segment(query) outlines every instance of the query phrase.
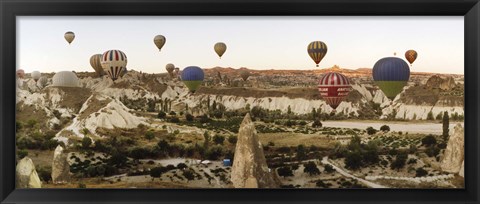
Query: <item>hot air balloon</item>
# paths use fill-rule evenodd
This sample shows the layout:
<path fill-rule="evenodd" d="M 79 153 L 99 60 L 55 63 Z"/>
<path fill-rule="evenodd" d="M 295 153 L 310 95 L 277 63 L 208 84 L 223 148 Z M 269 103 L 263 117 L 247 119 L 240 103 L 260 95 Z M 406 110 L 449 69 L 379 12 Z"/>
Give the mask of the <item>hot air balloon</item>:
<path fill-rule="evenodd" d="M 33 78 L 36 83 L 41 76 L 41 73 L 38 71 L 33 71 L 31 74 L 32 80 Z"/>
<path fill-rule="evenodd" d="M 70 71 L 61 71 L 57 73 L 52 77 L 52 86 L 61 87 L 78 87 L 79 85 L 79 80 L 77 76 L 74 72 Z"/>
<path fill-rule="evenodd" d="M 174 70 L 175 75 L 178 75 L 180 71 L 180 68 L 176 67 Z"/>
<path fill-rule="evenodd" d="M 90 57 L 90 64 L 91 66 L 95 71 L 98 75 L 99 76 L 101 76 L 105 74 L 105 73 L 102 67 L 101 62 L 102 54 L 96 54 Z"/>
<path fill-rule="evenodd" d="M 119 50 L 110 50 L 105 52 L 102 56 L 101 61 L 102 68 L 104 69 L 105 73 L 109 75 L 110 79 L 111 78 L 114 82 L 126 68 L 127 63 L 127 59 L 126 54 Z"/>
<path fill-rule="evenodd" d="M 316 67 L 318 67 L 318 65 L 325 56 L 327 52 L 328 49 L 326 44 L 324 42 L 320 41 L 312 41 L 308 46 L 307 51 L 309 55 L 313 60 L 316 64 Z"/>
<path fill-rule="evenodd" d="M 221 58 L 224 53 L 225 53 L 227 48 L 226 44 L 222 42 L 219 42 L 214 45 L 214 49 L 218 56 Z"/>
<path fill-rule="evenodd" d="M 18 77 L 23 79 L 25 74 L 24 70 L 23 69 L 19 69 L 16 71 L 17 77 Z"/>
<path fill-rule="evenodd" d="M 335 112 L 335 110 L 338 106 L 345 98 L 351 90 L 351 86 L 348 78 L 344 75 L 339 73 L 334 72 L 330 72 L 325 74 L 320 78 L 318 88 L 320 94 L 327 104 L 334 109 L 333 112 Z"/>
<path fill-rule="evenodd" d="M 199 88 L 202 83 L 204 79 L 204 74 L 203 70 L 199 67 L 195 66 L 191 66 L 184 68 L 181 74 L 181 78 L 184 83 L 190 91 L 190 92 L 195 93 L 195 91 Z"/>
<path fill-rule="evenodd" d="M 395 57 L 386 57 L 377 61 L 374 66 L 372 72 L 373 78 L 375 82 L 381 89 L 385 96 L 392 100 L 403 90 L 403 88 L 407 83 L 409 79 L 410 74 L 410 70 L 408 64 L 403 60 L 399 58 Z"/>
<path fill-rule="evenodd" d="M 64 36 L 65 40 L 70 44 L 71 44 L 75 37 L 75 34 L 73 32 L 69 31 L 65 33 Z"/>
<path fill-rule="evenodd" d="M 417 57 L 417 52 L 414 50 L 408 50 L 407 52 L 406 50 L 405 57 L 410 64 L 411 66 L 412 64 L 416 59 Z"/>
<path fill-rule="evenodd" d="M 240 75 L 243 80 L 245 81 L 249 78 L 250 74 L 251 73 L 245 70 L 244 70 L 242 71 L 241 71 Z"/>
<path fill-rule="evenodd" d="M 160 52 L 161 50 L 161 49 L 164 45 L 166 42 L 166 38 L 162 35 L 158 35 L 154 37 L 154 43 L 157 47 L 159 50 Z"/>
<path fill-rule="evenodd" d="M 167 72 L 171 75 L 169 76 L 173 76 L 173 72 L 175 68 L 174 64 L 170 63 L 166 65 L 166 68 Z"/>
<path fill-rule="evenodd" d="M 48 79 L 44 76 L 43 76 L 39 78 L 37 82 L 37 86 L 39 86 L 39 87 L 43 88 L 47 85 L 48 81 Z"/>

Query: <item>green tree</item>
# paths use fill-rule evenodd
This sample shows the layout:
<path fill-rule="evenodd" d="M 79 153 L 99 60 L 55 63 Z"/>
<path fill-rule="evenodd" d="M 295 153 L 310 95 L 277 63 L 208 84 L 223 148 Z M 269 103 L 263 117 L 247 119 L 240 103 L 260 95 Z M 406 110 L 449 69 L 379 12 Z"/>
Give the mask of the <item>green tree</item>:
<path fill-rule="evenodd" d="M 291 168 L 292 167 L 286 166 L 282 167 L 281 167 L 277 169 L 277 171 L 278 175 L 284 177 L 284 178 L 288 177 L 293 176 L 293 172 Z"/>
<path fill-rule="evenodd" d="M 155 167 L 151 169 L 150 172 L 150 176 L 154 178 L 158 178 L 161 177 L 162 174 L 165 173 L 165 168 L 163 167 Z"/>
<path fill-rule="evenodd" d="M 157 116 L 157 117 L 162 119 L 166 117 L 166 113 L 164 111 L 160 111 Z"/>
<path fill-rule="evenodd" d="M 416 177 L 422 177 L 428 175 L 428 172 L 422 168 L 418 168 L 417 170 L 416 168 Z"/>
<path fill-rule="evenodd" d="M 194 120 L 194 119 L 193 115 L 189 114 L 186 114 L 185 116 L 186 120 L 190 122 Z"/>
<path fill-rule="evenodd" d="M 231 135 L 228 137 L 228 142 L 232 144 L 236 144 L 237 140 L 237 136 Z"/>
<path fill-rule="evenodd" d="M 296 151 L 296 156 L 297 160 L 302 161 L 302 160 L 306 159 L 306 149 L 304 145 L 298 145 Z"/>
<path fill-rule="evenodd" d="M 84 138 L 82 140 L 82 147 L 85 149 L 91 148 L 90 147 L 92 143 L 92 141 L 90 137 L 86 136 L 84 136 Z"/>
<path fill-rule="evenodd" d="M 355 170 L 358 169 L 363 166 L 362 155 L 359 153 L 361 152 L 348 152 L 345 158 L 345 167 L 349 169 Z"/>
<path fill-rule="evenodd" d="M 443 117 L 443 131 L 442 135 L 445 143 L 446 141 L 447 143 L 449 136 L 449 115 L 447 111 L 445 111 Z"/>
<path fill-rule="evenodd" d="M 431 111 L 430 111 L 427 116 L 427 120 L 434 120 L 433 112 Z"/>
<path fill-rule="evenodd" d="M 315 175 L 319 175 L 320 173 L 320 171 L 315 163 L 316 162 L 311 161 L 305 164 L 304 165 L 304 173 L 308 173 L 310 176 Z"/>
<path fill-rule="evenodd" d="M 372 135 L 378 132 L 377 131 L 377 130 L 372 127 L 367 127 L 367 129 L 366 130 L 368 135 Z"/>
<path fill-rule="evenodd" d="M 324 167 L 325 172 L 330 173 L 336 172 L 335 171 L 335 170 L 332 165 L 328 164 L 327 163 Z"/>
<path fill-rule="evenodd" d="M 436 144 L 437 144 L 437 140 L 436 139 L 433 135 L 430 134 L 421 139 L 422 145 L 427 146 L 432 146 Z"/>
<path fill-rule="evenodd" d="M 315 120 L 317 117 L 317 113 L 315 108 L 312 108 L 311 117 L 312 120 Z"/>
<path fill-rule="evenodd" d="M 381 131 L 385 132 L 389 132 L 390 131 L 390 127 L 387 125 L 382 125 L 380 128 Z"/>
<path fill-rule="evenodd" d="M 189 169 L 187 169 L 183 171 L 183 175 L 187 180 L 187 182 L 193 180 L 194 180 L 195 177 L 193 173 L 193 170 Z"/>
<path fill-rule="evenodd" d="M 213 137 L 213 141 L 215 144 L 222 145 L 225 139 L 225 137 L 220 135 L 216 135 Z"/>
<path fill-rule="evenodd" d="M 321 128 L 322 127 L 322 123 L 320 122 L 321 121 L 317 119 L 312 123 L 312 127 L 315 128 Z"/>
<path fill-rule="evenodd" d="M 395 159 L 391 164 L 391 169 L 396 169 L 398 170 L 404 167 L 406 163 L 408 156 L 407 154 L 402 152 L 402 153 L 397 154 L 396 158 Z"/>
<path fill-rule="evenodd" d="M 292 113 L 290 105 L 288 105 L 287 110 L 287 114 L 289 115 L 293 114 Z"/>
<path fill-rule="evenodd" d="M 147 131 L 144 136 L 145 136 L 145 139 L 150 140 L 154 139 L 155 137 L 155 135 L 153 131 Z"/>

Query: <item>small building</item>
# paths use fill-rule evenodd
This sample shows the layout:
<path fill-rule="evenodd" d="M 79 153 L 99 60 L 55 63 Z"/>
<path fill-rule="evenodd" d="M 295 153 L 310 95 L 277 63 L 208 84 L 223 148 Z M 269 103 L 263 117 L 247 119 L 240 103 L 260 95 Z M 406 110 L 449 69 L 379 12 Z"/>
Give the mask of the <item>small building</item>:
<path fill-rule="evenodd" d="M 231 160 L 229 159 L 224 159 L 223 161 L 223 165 L 226 166 L 231 166 L 232 164 L 231 165 Z"/>

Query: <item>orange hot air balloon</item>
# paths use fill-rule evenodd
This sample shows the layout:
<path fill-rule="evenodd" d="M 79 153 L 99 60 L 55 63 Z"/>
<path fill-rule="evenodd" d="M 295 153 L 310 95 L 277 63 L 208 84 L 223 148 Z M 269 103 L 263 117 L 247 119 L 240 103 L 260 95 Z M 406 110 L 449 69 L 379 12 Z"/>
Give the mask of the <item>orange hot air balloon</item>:
<path fill-rule="evenodd" d="M 412 64 L 416 59 L 418 55 L 416 51 L 414 50 L 408 50 L 407 52 L 406 50 L 405 57 L 410 64 L 411 66 Z"/>

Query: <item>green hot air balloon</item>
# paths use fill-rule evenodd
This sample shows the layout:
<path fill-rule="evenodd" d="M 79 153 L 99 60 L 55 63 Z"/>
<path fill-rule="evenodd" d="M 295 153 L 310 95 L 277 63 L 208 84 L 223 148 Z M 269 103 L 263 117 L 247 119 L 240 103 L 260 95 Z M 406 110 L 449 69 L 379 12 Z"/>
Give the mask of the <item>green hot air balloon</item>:
<path fill-rule="evenodd" d="M 181 78 L 183 82 L 187 87 L 190 91 L 190 92 L 195 93 L 195 91 L 199 88 L 202 83 L 204 79 L 204 74 L 203 70 L 199 67 L 195 66 L 190 66 L 183 69 L 183 70 L 181 74 Z"/>
<path fill-rule="evenodd" d="M 409 79 L 410 75 L 410 71 L 409 66 L 405 61 L 399 58 L 395 57 L 386 57 L 377 61 L 374 66 L 372 72 L 373 78 L 375 82 L 379 87 L 388 99 L 393 100 L 401 91 L 402 93 L 403 88 L 407 83 Z"/>

